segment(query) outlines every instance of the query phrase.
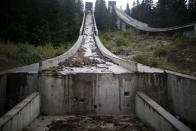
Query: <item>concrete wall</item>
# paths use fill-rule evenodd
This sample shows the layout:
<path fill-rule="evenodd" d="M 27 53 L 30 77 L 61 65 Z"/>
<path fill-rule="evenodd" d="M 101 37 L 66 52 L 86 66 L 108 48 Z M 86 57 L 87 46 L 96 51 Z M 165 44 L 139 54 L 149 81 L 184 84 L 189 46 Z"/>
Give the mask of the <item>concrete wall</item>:
<path fill-rule="evenodd" d="M 122 20 L 120 23 L 121 23 L 121 30 L 125 32 L 126 30 L 126 22 L 125 24 Z"/>
<path fill-rule="evenodd" d="M 0 131 L 22 131 L 22 129 L 32 122 L 40 113 L 40 98 L 39 93 L 37 93 L 35 92 L 29 96 L 17 105 L 11 110 L 5 114 L 5 115 L 0 118 Z"/>
<path fill-rule="evenodd" d="M 164 109 L 151 99 L 149 97 L 144 94 L 140 92 L 138 92 L 136 96 L 136 115 L 145 123 L 153 128 L 154 130 L 159 131 L 191 131 L 191 129 L 189 128 L 181 122 L 174 117 Z"/>
<path fill-rule="evenodd" d="M 190 38 L 195 38 L 196 36 L 196 31 L 194 30 L 190 31 L 185 31 L 183 32 L 183 36 Z"/>
<path fill-rule="evenodd" d="M 0 115 L 2 115 L 7 111 L 14 107 L 17 103 L 21 101 L 26 97 L 35 91 L 39 90 L 38 89 L 37 80 L 38 75 L 37 74 L 19 73 L 11 73 L 9 74 L 1 75 L 0 78 Z"/>
<path fill-rule="evenodd" d="M 167 81 L 168 91 L 169 105 L 171 112 L 180 117 L 181 119 L 190 124 L 196 126 L 196 78 L 175 73 L 169 72 L 168 75 Z"/>
<path fill-rule="evenodd" d="M 37 79 L 38 79 L 37 77 L 38 75 L 37 74 L 19 73 L 13 73 L 11 74 L 7 74 L 7 78 L 6 95 L 6 111 L 10 109 L 16 105 L 17 103 L 21 101 L 26 97 L 32 93 L 38 90 Z"/>
<path fill-rule="evenodd" d="M 55 76 L 51 74 L 43 74 L 39 77 L 40 81 L 41 104 L 42 102 L 41 109 L 42 113 L 49 115 L 60 115 L 68 113 L 81 114 L 87 114 L 91 113 L 98 114 L 125 114 L 134 113 L 135 106 L 134 106 L 136 86 L 137 82 L 136 77 L 134 74 L 88 74 L 82 73 L 84 74 L 75 74 L 77 75 L 72 74 L 64 76 L 58 75 Z"/>
<path fill-rule="evenodd" d="M 119 17 L 118 16 L 116 23 L 118 29 L 120 30 L 120 21 L 121 21 Z"/>
<path fill-rule="evenodd" d="M 164 73 L 138 73 L 137 76 L 138 76 L 137 91 L 141 91 L 146 93 L 148 95 L 154 100 L 165 108 L 169 107 L 168 106 L 167 91 L 167 75 Z"/>
<path fill-rule="evenodd" d="M 59 74 L 47 73 L 39 75 L 39 85 L 41 96 L 42 103 L 41 108 L 42 113 L 48 115 L 60 115 L 70 113 L 87 114 L 91 113 L 98 114 L 129 114 L 135 112 L 135 95 L 136 91 L 142 91 L 146 93 L 159 103 L 167 107 L 168 102 L 167 99 L 167 75 L 164 73 L 141 73 L 137 74 L 133 73 L 123 74 L 90 74 L 86 73 L 80 74 L 72 74 L 64 76 Z"/>
<path fill-rule="evenodd" d="M 7 79 L 7 75 L 0 75 L 0 116 L 4 114 L 5 112 L 6 98 L 6 91 Z"/>

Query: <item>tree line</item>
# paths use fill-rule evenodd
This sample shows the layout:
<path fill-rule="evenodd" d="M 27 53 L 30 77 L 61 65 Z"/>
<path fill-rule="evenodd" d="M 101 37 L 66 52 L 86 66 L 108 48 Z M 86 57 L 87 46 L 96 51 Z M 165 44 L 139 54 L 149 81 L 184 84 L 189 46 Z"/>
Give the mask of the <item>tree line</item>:
<path fill-rule="evenodd" d="M 111 10 L 107 8 L 106 3 L 106 1 L 104 0 L 96 0 L 95 5 L 95 13 L 94 13 L 96 21 L 97 26 L 99 31 L 102 32 L 114 31 L 116 28 L 116 21 L 117 17 L 113 7 Z"/>
<path fill-rule="evenodd" d="M 181 25 L 191 23 L 196 21 L 196 0 L 157 0 L 159 1 L 155 4 L 153 4 L 153 0 L 142 0 L 141 4 L 139 0 L 134 0 L 133 4 L 133 8 L 132 8 L 130 13 L 127 13 L 127 10 L 129 10 L 129 6 L 127 6 L 126 13 L 136 19 L 149 24 L 150 26 L 155 27 L 167 27 Z"/>
<path fill-rule="evenodd" d="M 0 40 L 3 41 L 24 42 L 28 42 L 36 45 L 49 42 L 53 43 L 55 45 L 68 41 L 72 41 L 76 39 L 78 35 L 83 15 L 83 4 L 82 0 L 16 0 L 2 0 L 0 6 Z M 135 0 L 133 3 L 133 7 L 131 10 L 128 4 L 127 6 L 126 13 L 134 18 L 147 23 L 151 26 L 156 27 L 166 27 L 180 25 L 196 21 L 196 0 L 158 0 L 157 4 L 153 4 L 153 0 L 142 0 L 142 2 Z M 104 32 L 116 30 L 116 23 L 117 17 L 113 8 L 111 12 L 107 7 L 105 0 L 96 0 L 95 7 L 95 15 L 96 21 L 99 31 Z"/>
<path fill-rule="evenodd" d="M 155 27 L 165 27 L 178 26 L 191 23 L 196 22 L 196 0 L 158 0 L 158 2 L 154 4 L 152 0 L 142 0 L 140 3 L 140 0 L 133 0 L 133 4 L 131 9 L 128 3 L 127 6 L 125 10 L 123 11 L 129 15 L 138 20 L 146 23 L 150 26 Z M 110 12 L 106 5 L 106 4 L 105 0 L 96 0 L 95 7 L 95 15 L 97 26 L 99 30 L 99 31 L 104 32 L 116 30 L 116 23 L 117 17 L 115 13 L 115 11 Z"/>
<path fill-rule="evenodd" d="M 83 15 L 83 4 L 81 0 L 2 0 L 0 6 L 0 40 L 3 41 L 24 42 L 28 42 L 32 44 L 38 45 L 44 43 L 50 42 L 54 44 L 54 45 L 58 45 L 59 43 L 63 43 L 67 41 L 72 41 L 78 37 L 79 30 Z"/>

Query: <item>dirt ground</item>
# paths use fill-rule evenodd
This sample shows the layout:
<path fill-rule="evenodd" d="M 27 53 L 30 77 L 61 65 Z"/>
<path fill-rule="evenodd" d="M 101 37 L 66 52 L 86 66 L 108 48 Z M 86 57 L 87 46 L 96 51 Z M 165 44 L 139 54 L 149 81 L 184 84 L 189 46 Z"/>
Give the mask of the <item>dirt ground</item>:
<path fill-rule="evenodd" d="M 146 126 L 135 117 L 134 115 L 130 116 L 83 116 L 80 115 L 76 116 L 72 116 L 68 118 L 61 120 L 54 121 L 48 125 L 47 126 L 49 130 L 50 131 L 153 131 L 148 127 Z"/>

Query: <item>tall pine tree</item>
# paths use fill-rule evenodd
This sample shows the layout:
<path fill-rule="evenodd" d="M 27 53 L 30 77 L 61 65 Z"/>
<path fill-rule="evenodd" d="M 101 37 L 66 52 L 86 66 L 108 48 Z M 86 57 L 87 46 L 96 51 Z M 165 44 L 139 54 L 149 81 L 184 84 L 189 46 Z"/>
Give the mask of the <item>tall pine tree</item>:
<path fill-rule="evenodd" d="M 131 12 L 129 4 L 127 2 L 127 4 L 126 8 L 125 13 L 130 16 L 131 14 Z"/>
<path fill-rule="evenodd" d="M 96 0 L 95 7 L 95 17 L 97 26 L 99 30 L 99 31 L 104 32 L 108 31 L 108 22 L 109 24 L 108 17 L 108 13 L 105 0 Z"/>

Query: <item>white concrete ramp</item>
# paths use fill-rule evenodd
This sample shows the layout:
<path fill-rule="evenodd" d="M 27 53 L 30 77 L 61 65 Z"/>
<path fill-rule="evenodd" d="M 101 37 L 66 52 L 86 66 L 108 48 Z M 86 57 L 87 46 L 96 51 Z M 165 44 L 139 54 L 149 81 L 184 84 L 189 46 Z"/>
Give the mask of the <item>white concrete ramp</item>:
<path fill-rule="evenodd" d="M 151 27 L 147 24 L 137 20 L 129 16 L 124 12 L 116 7 L 114 8 L 117 15 L 122 21 L 134 28 L 138 30 L 149 32 L 167 32 L 177 30 L 183 29 L 191 27 L 195 28 L 196 23 L 186 24 L 188 25 L 177 26 L 166 28 L 155 28 Z"/>
<path fill-rule="evenodd" d="M 92 14 L 87 14 L 86 17 L 85 21 L 83 34 L 82 37 L 83 37 L 82 42 L 80 47 L 74 56 L 71 57 L 64 61 L 59 63 L 58 66 L 51 68 L 53 70 L 59 71 L 57 72 L 64 75 L 68 74 L 85 73 L 112 73 L 116 74 L 125 73 L 130 73 L 130 71 L 112 62 L 107 58 L 106 58 L 103 56 L 98 48 L 94 39 L 94 29 L 93 18 Z"/>

